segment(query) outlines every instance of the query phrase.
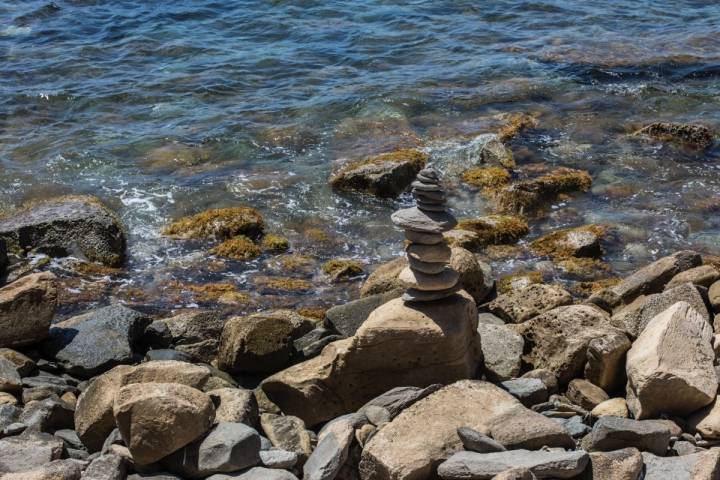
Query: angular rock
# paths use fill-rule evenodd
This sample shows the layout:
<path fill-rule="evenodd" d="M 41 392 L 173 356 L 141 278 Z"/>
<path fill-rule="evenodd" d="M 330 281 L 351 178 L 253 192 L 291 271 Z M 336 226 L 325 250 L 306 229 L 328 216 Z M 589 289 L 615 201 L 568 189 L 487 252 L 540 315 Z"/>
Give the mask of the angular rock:
<path fill-rule="evenodd" d="M 479 323 L 477 329 L 480 339 L 486 377 L 494 381 L 503 381 L 515 378 L 519 375 L 524 344 L 523 338 L 513 330 L 504 325 L 495 325 Z"/>
<path fill-rule="evenodd" d="M 304 464 L 308 457 L 312 452 L 312 440 L 305 426 L 305 423 L 299 418 L 291 416 L 283 416 L 266 413 L 261 415 L 261 423 L 263 431 L 274 447 L 298 454 L 298 461 L 300 465 Z"/>
<path fill-rule="evenodd" d="M 581 474 L 588 464 L 589 458 L 587 453 L 581 450 L 577 451 L 542 451 L 515 450 L 511 451 L 490 453 L 460 452 L 453 455 L 439 466 L 438 473 L 443 480 L 481 479 L 491 479 L 496 475 L 513 468 L 527 468 L 539 478 L 546 478 L 569 479 Z"/>
<path fill-rule="evenodd" d="M 144 314 L 120 305 L 111 305 L 76 316 L 62 322 L 54 324 L 50 330 L 49 337 L 43 345 L 44 354 L 55 360 L 64 370 L 73 375 L 83 378 L 88 378 L 103 372 L 119 364 L 131 363 L 137 359 L 138 352 L 136 348 L 150 320 Z M 102 348 L 96 347 L 102 344 Z"/>
<path fill-rule="evenodd" d="M 626 401 L 622 396 L 617 398 L 614 398 L 603 401 L 593 408 L 591 412 L 594 417 L 613 416 L 623 418 L 627 418 L 629 414 Z"/>
<path fill-rule="evenodd" d="M 125 480 L 127 467 L 124 459 L 118 455 L 112 454 L 104 454 L 94 459 L 83 473 L 82 480 Z"/>
<path fill-rule="evenodd" d="M 537 239 L 530 244 L 530 248 L 540 255 L 545 255 L 557 258 L 580 257 L 600 258 L 602 256 L 601 239 L 606 234 L 607 228 L 601 225 L 584 225 L 584 226 L 554 231 Z"/>
<path fill-rule="evenodd" d="M 403 292 L 402 288 L 391 291 L 368 296 L 337 306 L 331 308 L 326 312 L 325 317 L 326 324 L 328 324 L 338 332 L 344 336 L 349 337 L 354 335 L 359 327 L 366 321 L 368 317 L 375 309 L 393 299 L 401 296 Z"/>
<path fill-rule="evenodd" d="M 56 276 L 49 272 L 43 272 L 28 275 L 10 284 L 0 288 L 0 329 L 3 333 L 0 337 L 0 347 L 16 347 L 29 345 L 37 343 L 47 338 L 49 329 L 56 308 L 57 295 Z"/>
<path fill-rule="evenodd" d="M 317 446 L 307 460 L 303 467 L 303 480 L 334 480 L 347 459 L 349 447 L 354 439 L 354 426 L 351 420 L 342 417 L 333 421 L 321 430 Z"/>
<path fill-rule="evenodd" d="M 617 332 L 593 339 L 589 342 L 586 350 L 587 362 L 584 369 L 585 378 L 607 392 L 613 392 L 625 385 L 625 364 L 626 352 L 631 348 L 631 342 L 624 333 Z"/>
<path fill-rule="evenodd" d="M 645 473 L 644 480 L 715 480 L 720 474 L 720 464 L 719 459 L 720 453 L 717 448 L 709 451 L 676 457 L 662 457 L 656 456 L 648 452 L 643 452 L 642 456 L 645 467 Z"/>
<path fill-rule="evenodd" d="M 32 374 L 37 368 L 35 362 L 25 355 L 9 348 L 0 348 L 0 357 L 11 362 L 14 366 L 18 374 L 22 377 L 26 377 Z"/>
<path fill-rule="evenodd" d="M 520 378 L 502 382 L 501 385 L 524 405 L 528 407 L 544 402 L 548 399 L 548 391 L 544 384 L 540 379 L 528 378 Z"/>
<path fill-rule="evenodd" d="M 500 295 L 487 306 L 490 311 L 508 323 L 521 323 L 560 306 L 572 304 L 572 297 L 566 290 L 557 286 L 541 284 L 533 284 L 519 290 Z"/>
<path fill-rule="evenodd" d="M 672 278 L 665 287 L 666 290 L 687 283 L 708 288 L 716 281 L 720 278 L 720 271 L 715 267 L 711 265 L 702 265 L 679 273 Z"/>
<path fill-rule="evenodd" d="M 578 405 L 587 410 L 592 410 L 599 404 L 609 399 L 608 394 L 601 388 L 584 379 L 575 379 L 569 382 L 566 394 L 566 397 L 575 404 Z"/>
<path fill-rule="evenodd" d="M 529 371 L 523 374 L 521 378 L 536 378 L 542 381 L 550 395 L 557 394 L 559 390 L 557 378 L 555 374 L 550 371 L 546 369 L 541 368 Z"/>
<path fill-rule="evenodd" d="M 653 417 L 662 413 L 684 416 L 709 404 L 714 400 L 718 387 L 718 379 L 713 367 L 714 353 L 711 345 L 712 329 L 708 322 L 686 302 L 679 302 L 653 318 L 635 342 L 627 354 L 626 368 L 628 380 L 627 392 L 628 406 L 634 417 L 640 419 Z"/>
<path fill-rule="evenodd" d="M 319 356 L 289 368 L 264 380 L 261 387 L 269 398 L 287 414 L 299 416 L 310 426 L 355 410 L 374 397 L 394 387 L 409 385 L 422 387 L 437 383 L 446 383 L 474 375 L 480 356 L 477 331 L 477 312 L 474 301 L 466 294 L 458 294 L 437 302 L 407 305 L 400 299 L 394 299 L 375 310 L 353 337 L 327 345 Z"/>
<path fill-rule="evenodd" d="M 632 447 L 636 448 L 641 451 L 647 451 L 659 455 L 665 455 L 670 442 L 671 432 L 666 426 L 659 422 L 648 420 L 635 420 L 609 416 L 600 418 L 594 425 L 587 445 L 588 451 L 609 451 Z"/>
<path fill-rule="evenodd" d="M 391 420 L 404 410 L 420 400 L 440 389 L 443 386 L 437 383 L 425 388 L 413 387 L 396 387 L 371 400 L 358 410 L 358 413 L 363 413 L 372 407 L 380 407 L 387 411 Z"/>
<path fill-rule="evenodd" d="M 32 250 L 56 257 L 62 257 L 72 255 L 112 266 L 119 266 L 124 262 L 126 241 L 124 230 L 117 216 L 103 205 L 95 196 L 64 196 L 43 201 L 16 212 L 0 220 L 0 238 L 4 239 L 11 250 L 27 251 Z"/>
<path fill-rule="evenodd" d="M 526 352 L 522 359 L 533 368 L 545 368 L 556 375 L 560 384 L 567 384 L 571 379 L 580 375 L 587 361 L 587 347 L 592 340 L 612 335 L 619 335 L 621 331 L 609 325 L 609 317 L 599 309 L 584 305 L 570 305 L 556 308 L 517 326 L 517 331 L 524 337 L 526 344 Z"/>
<path fill-rule="evenodd" d="M 27 471 L 2 475 L 2 480 L 80 480 L 85 462 L 72 459 L 66 459 L 62 460 L 55 460 Z M 87 477 L 83 475 L 83 480 Z M 90 476 L 87 480 L 92 480 Z"/>
<path fill-rule="evenodd" d="M 378 431 L 364 447 L 359 467 L 360 479 L 365 480 L 374 480 L 390 478 L 401 478 L 411 480 L 429 478 L 440 463 L 453 453 L 462 450 L 462 443 L 457 433 L 458 428 L 467 427 L 490 436 L 507 447 L 508 443 L 514 448 L 539 448 L 543 445 L 569 447 L 575 444 L 565 430 L 555 422 L 524 407 L 508 393 L 487 382 L 463 380 L 443 388 L 416 403 L 402 412 L 394 420 Z"/>
<path fill-rule="evenodd" d="M 175 350 L 188 354 L 194 361 L 208 363 L 215 359 L 218 351 L 220 337 L 225 321 L 218 314 L 212 311 L 199 311 L 195 312 L 184 312 L 172 317 L 154 321 L 151 328 L 167 330 L 167 344 L 153 345 L 164 348 L 171 347 Z"/>
<path fill-rule="evenodd" d="M 290 469 L 296 465 L 298 460 L 298 454 L 294 452 L 291 452 L 281 449 L 272 448 L 268 450 L 260 450 L 260 456 L 263 466 L 272 469 Z"/>
<path fill-rule="evenodd" d="M 457 433 L 460 438 L 465 450 L 481 453 L 485 453 L 505 451 L 505 447 L 488 436 L 467 427 L 461 427 L 457 429 Z"/>
<path fill-rule="evenodd" d="M 637 480 L 640 476 L 643 470 L 643 458 L 639 450 L 635 448 L 626 448 L 624 449 L 607 452 L 593 452 L 589 453 L 590 463 L 583 476 L 583 480 Z"/>
<path fill-rule="evenodd" d="M 198 390 L 181 384 L 157 383 L 129 384 L 116 393 L 113 411 L 116 423 L 124 441 L 131 453 L 135 463 L 141 465 L 153 463 L 193 441 L 205 433 L 213 423 L 215 411 L 209 396 Z"/>
<path fill-rule="evenodd" d="M 708 293 L 709 301 L 715 313 L 720 313 L 720 280 L 712 284 L 709 289 Z"/>
<path fill-rule="evenodd" d="M 709 405 L 691 414 L 687 419 L 687 427 L 688 431 L 700 434 L 703 439 L 709 439 L 713 440 L 720 439 L 720 405 L 716 399 Z"/>
<path fill-rule="evenodd" d="M 44 465 L 54 460 L 61 459 L 65 453 L 65 449 L 63 441 L 49 434 L 43 434 L 33 433 L 0 439 L 0 473 L 24 472 Z"/>
<path fill-rule="evenodd" d="M 19 392 L 22 388 L 22 381 L 15 364 L 5 358 L 0 356 L 0 392 Z"/>
<path fill-rule="evenodd" d="M 243 423 L 253 428 L 257 425 L 259 418 L 259 411 L 257 401 L 251 390 L 236 388 L 221 388 L 208 391 L 207 393 L 212 400 L 216 410 L 215 423 L 230 422 Z"/>
<path fill-rule="evenodd" d="M 32 401 L 26 404 L 21 415 L 18 417 L 18 421 L 31 428 L 36 431 L 45 432 L 58 429 L 72 428 L 74 421 L 74 409 L 64 403 L 55 397 L 37 401 Z"/>
<path fill-rule="evenodd" d="M 223 329 L 218 356 L 218 365 L 220 369 L 232 373 L 271 373 L 282 369 L 289 361 L 293 353 L 293 341 L 312 330 L 316 325 L 309 319 L 289 310 L 277 310 L 268 312 L 259 313 L 244 317 L 232 317 L 226 323 Z"/>

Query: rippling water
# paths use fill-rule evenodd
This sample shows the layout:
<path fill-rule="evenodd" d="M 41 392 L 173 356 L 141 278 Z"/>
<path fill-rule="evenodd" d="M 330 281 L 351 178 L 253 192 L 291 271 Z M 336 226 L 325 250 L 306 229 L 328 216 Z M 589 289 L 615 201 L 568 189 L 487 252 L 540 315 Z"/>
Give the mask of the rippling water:
<path fill-rule="evenodd" d="M 587 169 L 594 177 L 593 192 L 554 206 L 549 217 L 532 222 L 532 237 L 556 227 L 603 221 L 618 225 L 619 237 L 606 256 L 618 275 L 676 248 L 691 246 L 710 253 L 720 251 L 720 202 L 698 202 L 720 198 L 720 148 L 694 153 L 661 143 L 628 138 L 631 128 L 656 119 L 700 123 L 715 128 L 720 120 L 720 4 L 702 1 L 635 2 L 507 1 L 486 2 L 282 1 L 211 2 L 206 0 L 162 2 L 67 0 L 59 1 L 0 1 L 0 204 L 5 210 L 31 199 L 66 193 L 98 194 L 120 214 L 130 233 L 128 273 L 115 281 L 141 287 L 160 305 L 187 306 L 194 300 L 167 294 L 168 282 L 234 282 L 252 293 L 248 277 L 265 270 L 266 259 L 207 268 L 206 246 L 163 240 L 158 230 L 171 219 L 210 207 L 249 204 L 262 210 L 272 230 L 288 235 L 296 251 L 309 252 L 321 260 L 339 256 L 360 258 L 375 264 L 400 252 L 402 236 L 389 224 L 389 213 L 409 199 L 391 201 L 333 194 L 325 184 L 335 162 L 407 145 L 423 145 L 438 163 L 482 131 L 485 120 L 501 112 L 533 112 L 540 125 L 512 142 L 520 166 L 538 162 Z M 356 284 L 332 288 L 310 272 L 320 294 L 276 301 L 281 304 L 330 304 L 355 294 Z M 484 200 L 459 184 L 454 184 L 452 202 L 459 216 L 485 213 Z M 494 262 L 499 274 L 533 267 L 534 258 Z M 329 234 L 322 242 L 308 232 L 316 227 Z"/>

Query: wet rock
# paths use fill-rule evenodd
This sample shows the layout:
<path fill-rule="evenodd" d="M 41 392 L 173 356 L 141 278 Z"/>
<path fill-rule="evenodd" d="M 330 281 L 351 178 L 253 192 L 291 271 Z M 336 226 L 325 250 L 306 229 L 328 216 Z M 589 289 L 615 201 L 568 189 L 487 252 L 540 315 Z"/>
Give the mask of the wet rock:
<path fill-rule="evenodd" d="M 244 317 L 233 317 L 228 320 L 223 329 L 218 356 L 218 365 L 220 369 L 232 373 L 271 373 L 282 369 L 289 361 L 293 354 L 293 341 L 312 330 L 315 325 L 313 321 L 290 310 L 277 310 L 268 312 L 259 313 Z"/>
<path fill-rule="evenodd" d="M 258 404 L 252 391 L 239 388 L 221 388 L 208 391 L 207 393 L 212 400 L 216 410 L 215 423 L 228 422 L 242 423 L 252 427 L 257 425 L 259 418 Z"/>
<path fill-rule="evenodd" d="M 516 377 L 520 374 L 521 361 L 524 345 L 523 338 L 511 329 L 504 325 L 492 325 L 479 322 L 477 330 L 480 338 L 482 353 L 484 361 L 485 373 L 488 379 L 495 381 L 505 381 Z"/>
<path fill-rule="evenodd" d="M 48 332 L 55 310 L 57 295 L 56 276 L 49 272 L 43 272 L 28 275 L 0 289 L 0 330 L 4 333 L 0 337 L 0 347 L 16 347 L 34 344 L 43 340 L 48 336 Z"/>
<path fill-rule="evenodd" d="M 26 377 L 32 374 L 36 370 L 36 366 L 35 362 L 25 355 L 9 348 L 0 348 L 0 357 L 11 362 L 14 366 L 18 374 L 22 377 Z"/>
<path fill-rule="evenodd" d="M 707 321 L 686 302 L 679 302 L 652 319 L 628 352 L 626 367 L 628 382 L 627 392 L 628 406 L 634 417 L 639 419 L 650 418 L 662 413 L 684 416 L 711 403 L 715 398 L 718 386 L 718 380 L 713 367 L 714 353 L 711 346 L 712 329 Z"/>
<path fill-rule="evenodd" d="M 709 287 L 720 278 L 720 271 L 715 267 L 711 265 L 702 265 L 679 273 L 672 278 L 665 287 L 666 290 L 686 283 L 690 283 L 697 286 Z"/>
<path fill-rule="evenodd" d="M 88 466 L 82 475 L 82 480 L 125 480 L 127 467 L 124 459 L 118 455 L 112 454 L 104 454 L 94 459 Z"/>
<path fill-rule="evenodd" d="M 626 418 L 629 416 L 626 400 L 621 397 L 606 400 L 596 405 L 591 412 L 594 417 L 612 416 Z"/>
<path fill-rule="evenodd" d="M 556 199 L 558 195 L 576 192 L 585 192 L 590 189 L 592 182 L 590 175 L 585 171 L 566 168 L 558 168 L 548 174 L 529 180 L 520 181 L 498 190 L 494 195 L 493 201 L 501 213 L 523 213 L 540 209 L 548 203 Z"/>
<path fill-rule="evenodd" d="M 539 284 L 533 284 L 524 288 L 500 295 L 486 306 L 490 311 L 508 323 L 522 323 L 559 306 L 572 304 L 572 297 L 569 292 L 558 286 Z"/>
<path fill-rule="evenodd" d="M 148 330 L 166 333 L 166 341 L 155 341 L 152 346 L 164 348 L 171 347 L 178 351 L 188 354 L 194 361 L 208 363 L 215 359 L 218 349 L 220 336 L 225 322 L 217 313 L 210 311 L 192 311 L 181 313 L 172 317 L 154 321 Z"/>
<path fill-rule="evenodd" d="M 655 122 L 645 126 L 636 132 L 635 135 L 646 135 L 662 141 L 671 142 L 677 142 L 695 148 L 703 150 L 709 148 L 713 143 L 713 137 L 712 133 L 707 127 L 700 125 L 666 122 Z"/>
<path fill-rule="evenodd" d="M 570 305 L 556 308 L 517 326 L 517 331 L 525 338 L 526 344 L 530 346 L 522 359 L 533 368 L 545 368 L 556 375 L 560 384 L 566 384 L 573 378 L 580 376 L 587 359 L 587 345 L 594 339 L 610 335 L 616 335 L 623 332 L 609 325 L 609 317 L 599 309 L 584 305 Z"/>
<path fill-rule="evenodd" d="M 401 288 L 387 292 L 368 296 L 348 302 L 348 303 L 330 308 L 325 315 L 325 321 L 337 331 L 345 337 L 353 336 L 357 330 L 365 321 L 372 312 L 381 305 L 389 301 L 402 295 L 403 291 Z"/>
<path fill-rule="evenodd" d="M 136 346 L 140 343 L 144 330 L 151 321 L 143 314 L 120 305 L 112 305 L 76 316 L 62 322 L 54 324 L 50 330 L 49 337 L 43 345 L 43 352 L 58 363 L 67 372 L 82 378 L 88 378 L 103 372 L 119 364 L 131 363 L 137 359 Z M 104 348 L 96 348 L 100 344 Z"/>
<path fill-rule="evenodd" d="M 458 294 L 440 301 L 407 306 L 401 299 L 394 299 L 375 310 L 353 337 L 334 342 L 326 347 L 319 356 L 289 368 L 264 380 L 261 386 L 269 398 L 280 407 L 283 412 L 301 417 L 311 426 L 357 409 L 372 398 L 394 387 L 407 385 L 426 386 L 436 383 L 445 383 L 472 376 L 477 369 L 480 354 L 477 330 L 477 312 L 475 304 L 467 294 Z"/>
<path fill-rule="evenodd" d="M 472 245 L 473 248 L 478 248 L 490 245 L 495 245 L 512 244 L 516 243 L 523 237 L 529 233 L 529 227 L 526 220 L 520 216 L 504 215 L 490 215 L 481 217 L 469 219 L 461 219 L 458 223 L 456 229 L 473 232 L 476 236 L 475 240 Z"/>
<path fill-rule="evenodd" d="M 264 466 L 271 469 L 284 469 L 288 470 L 293 468 L 297 463 L 299 454 L 281 449 L 272 448 L 267 450 L 261 450 L 259 454 L 263 465 Z"/>
<path fill-rule="evenodd" d="M 9 249 L 24 252 L 32 250 L 55 257 L 76 256 L 99 262 L 109 266 L 119 266 L 124 262 L 126 241 L 124 230 L 117 216 L 102 204 L 95 196 L 63 196 L 39 202 L 10 215 L 0 221 L 0 237 L 6 241 Z"/>
<path fill-rule="evenodd" d="M 624 449 L 606 452 L 593 452 L 589 453 L 590 464 L 584 473 L 583 480 L 637 480 L 640 476 L 643 470 L 643 459 L 640 451 L 635 448 L 626 448 Z"/>
<path fill-rule="evenodd" d="M 252 427 L 239 423 L 221 422 L 207 435 L 189 444 L 166 457 L 162 460 L 162 464 L 169 470 L 186 478 L 204 478 L 215 473 L 223 473 L 234 472 L 260 464 L 260 436 Z"/>
<path fill-rule="evenodd" d="M 567 388 L 566 397 L 572 402 L 589 411 L 594 409 L 599 404 L 609 399 L 608 394 L 601 388 L 584 379 L 575 379 L 570 381 Z"/>
<path fill-rule="evenodd" d="M 508 393 L 487 382 L 462 380 L 441 389 L 406 409 L 391 422 L 377 432 L 364 448 L 359 466 L 360 478 L 366 480 L 389 478 L 430 478 L 438 464 L 446 459 L 449 455 L 462 449 L 462 443 L 457 433 L 457 428 L 464 427 L 488 434 L 500 443 L 511 448 L 538 448 L 543 445 L 568 447 L 574 444 L 572 439 L 560 425 L 524 407 Z"/>
<path fill-rule="evenodd" d="M 287 415 L 283 416 L 266 413 L 261 415 L 260 419 L 263 431 L 274 447 L 298 454 L 298 464 L 303 465 L 313 450 L 311 437 L 306 429 L 305 423 L 299 418 Z"/>
<path fill-rule="evenodd" d="M 461 427 L 457 429 L 457 433 L 462 443 L 465 450 L 481 453 L 485 453 L 505 451 L 505 447 L 491 438 L 477 431 L 467 427 Z"/>
<path fill-rule="evenodd" d="M 212 426 L 215 414 L 212 402 L 206 394 L 196 389 L 181 384 L 161 383 L 146 383 L 123 386 L 116 394 L 113 409 L 115 421 L 135 463 L 145 465 L 155 462 L 193 441 L 205 433 Z"/>
<path fill-rule="evenodd" d="M 261 248 L 257 245 L 249 238 L 243 235 L 238 235 L 224 241 L 218 245 L 209 250 L 209 254 L 236 260 L 249 260 L 258 257 L 261 253 Z"/>
<path fill-rule="evenodd" d="M 65 452 L 65 449 L 63 441 L 49 434 L 34 433 L 0 439 L 0 473 L 4 473 L 25 472 L 42 466 L 52 461 L 61 459 Z"/>
<path fill-rule="evenodd" d="M 359 413 L 364 413 L 369 407 L 379 407 L 387 411 L 391 420 L 404 410 L 420 400 L 440 389 L 443 385 L 435 384 L 425 388 L 413 387 L 395 387 L 371 400 L 358 410 Z"/>
<path fill-rule="evenodd" d="M 720 467 L 718 463 L 718 456 L 720 453 L 716 448 L 710 451 L 675 457 L 660 457 L 648 452 L 643 452 L 642 456 L 645 467 L 645 473 L 644 480 L 665 480 L 669 479 L 678 480 L 711 480 L 717 477 L 720 472 Z"/>
<path fill-rule="evenodd" d="M 55 460 L 41 466 L 36 467 L 26 471 L 15 473 L 9 473 L 2 476 L 2 480 L 80 480 L 83 469 L 86 463 L 84 462 L 72 459 L 66 459 L 62 460 Z M 83 474 L 82 479 L 86 478 Z"/>
<path fill-rule="evenodd" d="M 178 238 L 202 238 L 213 237 L 221 239 L 227 239 L 239 235 L 243 235 L 252 239 L 260 238 L 264 229 L 264 222 L 261 214 L 253 208 L 243 206 L 208 210 L 194 215 L 182 218 L 174 222 L 163 230 L 163 234 Z"/>
<path fill-rule="evenodd" d="M 511 174 L 506 168 L 497 166 L 491 166 L 487 167 L 477 167 L 466 170 L 462 175 L 462 180 L 467 183 L 476 187 L 483 188 L 497 188 L 509 184 L 511 179 Z"/>
<path fill-rule="evenodd" d="M 113 411 L 113 406 L 117 392 L 125 385 L 154 382 L 178 383 L 202 390 L 211 375 L 207 368 L 182 362 L 168 361 L 152 361 L 133 367 L 121 365 L 93 379 L 78 399 L 75 416 L 75 428 L 84 445 L 92 452 L 99 451 L 102 447 L 105 440 L 116 427 Z"/>
<path fill-rule="evenodd" d="M 529 246 L 536 254 L 548 256 L 559 259 L 571 257 L 582 257 L 599 258 L 602 254 L 601 241 L 607 232 L 607 227 L 600 225 L 586 225 L 584 226 L 554 231 L 535 240 Z"/>
<path fill-rule="evenodd" d="M 586 467 L 589 459 L 587 453 L 583 451 L 542 451 L 515 450 L 511 451 L 490 453 L 460 452 L 453 455 L 439 466 L 438 473 L 443 480 L 480 479 L 489 479 L 507 470 L 514 468 L 526 468 L 540 478 L 573 478 L 582 473 Z"/>
<path fill-rule="evenodd" d="M 322 269 L 325 274 L 329 276 L 332 281 L 337 282 L 346 280 L 363 275 L 364 272 L 363 263 L 357 260 L 347 259 L 333 259 L 326 262 L 322 265 Z"/>
<path fill-rule="evenodd" d="M 386 153 L 364 159 L 356 162 L 352 162 L 342 167 L 331 176 L 329 182 L 333 189 L 341 191 L 359 191 L 382 197 L 395 197 L 407 189 L 418 173 L 425 165 L 428 159 L 428 155 L 415 149 L 402 149 L 394 152 Z"/>
<path fill-rule="evenodd" d="M 660 455 L 665 455 L 670 442 L 671 432 L 666 426 L 659 422 L 648 420 L 641 421 L 610 416 L 600 418 L 595 424 L 587 444 L 583 443 L 590 451 L 610 451 L 630 447 Z"/>
<path fill-rule="evenodd" d="M 631 342 L 624 333 L 617 332 L 593 339 L 588 344 L 586 353 L 587 361 L 584 371 L 585 378 L 607 392 L 611 392 L 625 385 L 625 364 L 626 352 L 631 348 Z"/>
<path fill-rule="evenodd" d="M 326 425 L 319 434 L 317 447 L 313 451 L 303 468 L 303 480 L 334 480 L 347 459 L 349 448 L 354 439 L 354 426 L 351 420 L 341 417 Z"/>
<path fill-rule="evenodd" d="M 497 290 L 498 294 L 504 294 L 515 291 L 521 290 L 533 284 L 541 284 L 543 281 L 542 273 L 537 271 L 531 272 L 520 272 L 504 276 L 498 279 L 497 286 Z"/>
<path fill-rule="evenodd" d="M 520 378 L 502 382 L 500 385 L 527 407 L 544 402 L 548 399 L 548 394 L 547 389 L 541 380 L 532 378 Z"/>

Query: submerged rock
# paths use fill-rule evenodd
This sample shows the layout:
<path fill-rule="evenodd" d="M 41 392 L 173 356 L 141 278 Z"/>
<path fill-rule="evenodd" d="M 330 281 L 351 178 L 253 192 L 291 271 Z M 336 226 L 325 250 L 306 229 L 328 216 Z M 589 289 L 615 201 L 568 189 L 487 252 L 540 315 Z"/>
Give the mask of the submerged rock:
<path fill-rule="evenodd" d="M 262 215 L 255 209 L 248 207 L 231 207 L 208 210 L 191 216 L 184 217 L 174 222 L 163 230 L 163 234 L 178 238 L 201 238 L 214 237 L 222 239 L 226 239 L 241 235 L 254 239 L 260 237 L 264 229 L 264 223 Z"/>
<path fill-rule="evenodd" d="M 333 259 L 323 264 L 322 268 L 323 272 L 329 276 L 335 282 L 345 280 L 362 275 L 364 272 L 363 263 L 357 260 L 347 259 Z"/>
<path fill-rule="evenodd" d="M 556 199 L 558 195 L 576 192 L 585 192 L 590 189 L 592 182 L 590 175 L 584 171 L 565 168 L 558 168 L 552 172 L 534 179 L 517 182 L 496 191 L 493 195 L 493 200 L 499 210 L 505 213 L 522 213 L 540 209 Z"/>
<path fill-rule="evenodd" d="M 496 188 L 509 184 L 511 179 L 511 173 L 505 168 L 497 166 L 490 166 L 488 167 L 476 167 L 465 171 L 462 175 L 462 180 L 467 183 L 476 187 L 487 188 Z"/>
<path fill-rule="evenodd" d="M 49 272 L 42 272 L 29 275 L 0 289 L 0 347 L 16 347 L 34 344 L 47 338 L 50 325 L 54 315 L 57 299 L 56 276 Z"/>
<path fill-rule="evenodd" d="M 473 247 L 477 248 L 489 245 L 514 244 L 521 238 L 529 233 L 529 227 L 525 219 L 519 216 L 503 215 L 490 215 L 481 217 L 468 219 L 462 219 L 458 222 L 457 229 L 469 231 L 475 233 L 476 237 Z"/>
<path fill-rule="evenodd" d="M 237 235 L 212 248 L 209 252 L 213 255 L 228 258 L 235 260 L 249 260 L 255 258 L 261 254 L 261 248 L 250 239 L 244 235 Z"/>
<path fill-rule="evenodd" d="M 711 131 L 706 126 L 689 124 L 666 122 L 656 122 L 648 125 L 635 132 L 635 135 L 647 135 L 658 139 L 664 141 L 678 142 L 692 147 L 704 150 L 713 145 L 713 136 Z"/>
<path fill-rule="evenodd" d="M 77 256 L 112 266 L 120 266 L 125 258 L 126 239 L 124 230 L 117 216 L 101 203 L 98 198 L 91 196 L 63 196 L 35 203 L 0 220 L 0 237 L 7 242 L 8 249 L 23 252 L 34 250 L 54 257 Z"/>
<path fill-rule="evenodd" d="M 548 256 L 559 259 L 571 257 L 586 257 L 597 258 L 602 255 L 602 249 L 600 243 L 607 231 L 607 227 L 600 225 L 586 225 L 584 226 L 554 231 L 535 240 L 529 246 L 536 254 Z"/>

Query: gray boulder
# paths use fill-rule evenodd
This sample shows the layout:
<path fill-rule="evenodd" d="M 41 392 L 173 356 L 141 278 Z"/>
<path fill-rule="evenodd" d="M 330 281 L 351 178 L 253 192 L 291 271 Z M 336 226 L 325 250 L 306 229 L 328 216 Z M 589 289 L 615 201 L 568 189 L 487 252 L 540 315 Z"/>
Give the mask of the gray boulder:
<path fill-rule="evenodd" d="M 643 452 L 642 456 L 645 467 L 645 473 L 644 480 L 715 480 L 720 474 L 720 449 L 713 449 L 708 451 L 675 457 L 662 457 L 654 455 L 648 452 Z"/>
<path fill-rule="evenodd" d="M 170 347 L 189 356 L 195 362 L 211 363 L 217 355 L 220 337 L 225 322 L 223 318 L 213 311 L 189 311 L 170 317 L 154 321 L 147 330 L 150 335 L 149 343 L 156 348 L 166 348 Z"/>
<path fill-rule="evenodd" d="M 125 480 L 127 467 L 124 459 L 118 455 L 112 454 L 105 454 L 97 457 L 91 462 L 83 473 L 82 480 Z"/>
<path fill-rule="evenodd" d="M 15 364 L 0 355 L 0 392 L 17 393 L 22 387 L 22 381 Z"/>
<path fill-rule="evenodd" d="M 514 378 L 519 375 L 521 366 L 521 358 L 524 346 L 524 341 L 522 337 L 505 325 L 495 325 L 483 323 L 479 323 L 477 328 L 480 338 L 486 377 L 493 381 L 502 381 Z"/>
<path fill-rule="evenodd" d="M 459 452 L 454 454 L 438 467 L 438 475 L 445 480 L 462 480 L 471 479 L 478 480 L 491 479 L 496 475 L 513 468 L 525 468 L 529 470 L 539 478 L 550 478 L 565 479 L 574 478 L 585 470 L 589 459 L 587 453 L 581 450 L 575 451 L 543 451 L 513 450 L 502 452 L 489 453 Z"/>
<path fill-rule="evenodd" d="M 318 444 L 303 467 L 303 480 L 334 480 L 348 457 L 348 450 L 354 438 L 354 426 L 351 418 L 342 417 L 333 421 L 323 428 L 318 438 Z"/>
<path fill-rule="evenodd" d="M 272 469 L 290 469 L 294 467 L 298 461 L 298 457 L 297 453 L 275 448 L 271 448 L 269 449 L 260 451 L 260 458 L 264 467 Z"/>
<path fill-rule="evenodd" d="M 507 293 L 500 295 L 494 300 L 488 304 L 488 310 L 508 323 L 521 323 L 557 307 L 572 304 L 572 298 L 571 294 L 559 286 L 541 284 L 532 284 L 520 290 Z"/>
<path fill-rule="evenodd" d="M 528 407 L 537 404 L 545 402 L 548 398 L 548 392 L 546 386 L 540 379 L 532 378 L 519 378 L 502 382 L 501 386 L 519 400 L 524 405 Z"/>
<path fill-rule="evenodd" d="M 367 319 L 371 312 L 381 305 L 389 301 L 402 295 L 403 291 L 398 289 L 383 293 L 368 296 L 337 306 L 330 308 L 325 315 L 325 322 L 345 337 L 353 336 L 362 323 Z"/>
<path fill-rule="evenodd" d="M 80 480 L 86 462 L 73 459 L 63 459 L 61 460 L 55 460 L 34 468 L 20 472 L 2 475 L 2 480 Z M 86 479 L 83 475 L 81 479 Z"/>
<path fill-rule="evenodd" d="M 377 397 L 371 400 L 357 411 L 363 413 L 369 406 L 378 406 L 387 409 L 390 415 L 391 420 L 404 410 L 420 400 L 440 389 L 443 385 L 435 384 L 425 388 L 413 387 L 396 387 Z"/>
<path fill-rule="evenodd" d="M 312 452 L 312 440 L 302 420 L 293 416 L 283 416 L 266 413 L 261 415 L 261 423 L 263 431 L 274 447 L 294 452 L 298 455 L 298 461 L 300 465 L 304 464 L 308 457 Z"/>
<path fill-rule="evenodd" d="M 259 413 L 258 404 L 255 396 L 252 391 L 240 388 L 221 388 L 207 391 L 216 409 L 215 423 L 227 422 L 242 423 L 252 427 L 256 427 L 259 420 Z"/>
<path fill-rule="evenodd" d="M 611 416 L 603 416 L 594 425 L 588 442 L 584 444 L 589 451 L 609 451 L 632 447 L 658 455 L 665 455 L 670 441 L 671 433 L 667 426 L 660 422 L 649 420 L 642 421 Z"/>
<path fill-rule="evenodd" d="M 74 427 L 74 408 L 59 399 L 50 397 L 39 401 L 32 401 L 26 404 L 22 412 L 18 418 L 18 422 L 22 423 L 36 431 L 45 432 L 53 431 L 59 429 L 70 429 Z"/>
<path fill-rule="evenodd" d="M 32 433 L 18 436 L 0 439 L 0 473 L 25 472 L 44 465 L 54 460 L 61 459 L 65 453 L 65 448 L 62 440 L 48 434 Z"/>
<path fill-rule="evenodd" d="M 233 474 L 217 474 L 207 477 L 206 480 L 298 480 L 298 478 L 290 472 L 283 470 L 270 469 L 261 467 L 253 467 L 245 472 Z"/>

